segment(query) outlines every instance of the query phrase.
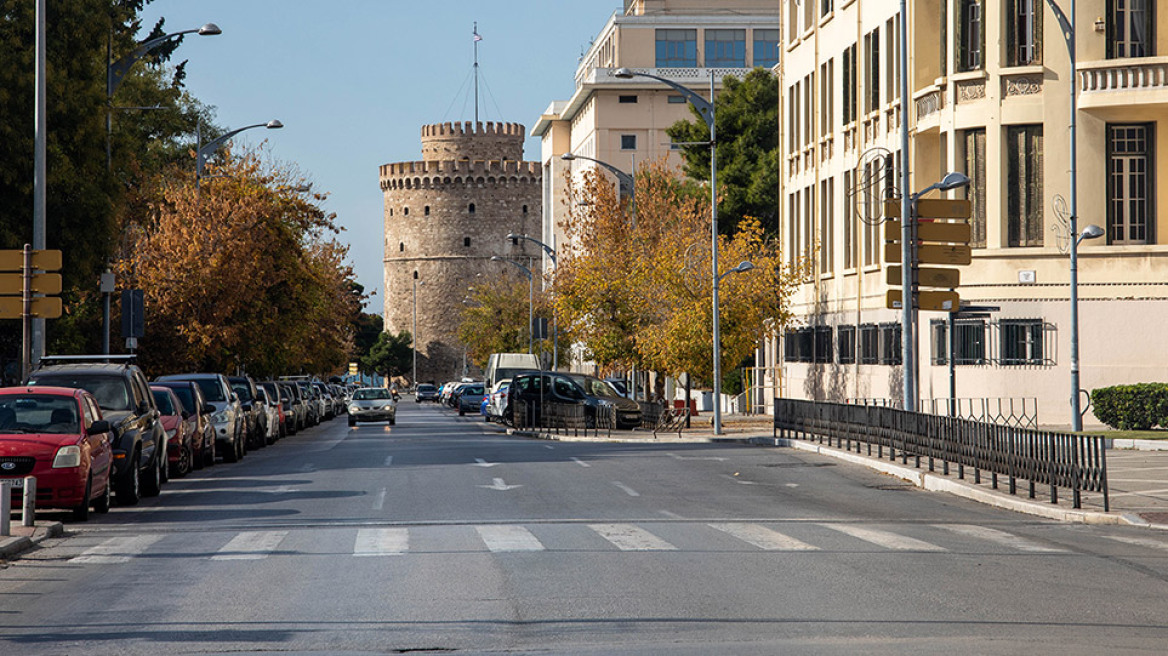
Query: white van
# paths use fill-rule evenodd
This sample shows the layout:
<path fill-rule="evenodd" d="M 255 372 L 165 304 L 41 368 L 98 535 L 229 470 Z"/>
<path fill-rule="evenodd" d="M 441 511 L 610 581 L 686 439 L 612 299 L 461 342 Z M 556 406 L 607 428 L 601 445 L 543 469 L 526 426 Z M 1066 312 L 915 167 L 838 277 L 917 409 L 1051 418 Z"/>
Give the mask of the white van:
<path fill-rule="evenodd" d="M 515 374 L 521 371 L 540 370 L 541 366 L 537 356 L 533 354 L 523 353 L 496 353 L 490 354 L 485 374 L 487 388 L 493 390 L 499 381 L 511 379 Z"/>

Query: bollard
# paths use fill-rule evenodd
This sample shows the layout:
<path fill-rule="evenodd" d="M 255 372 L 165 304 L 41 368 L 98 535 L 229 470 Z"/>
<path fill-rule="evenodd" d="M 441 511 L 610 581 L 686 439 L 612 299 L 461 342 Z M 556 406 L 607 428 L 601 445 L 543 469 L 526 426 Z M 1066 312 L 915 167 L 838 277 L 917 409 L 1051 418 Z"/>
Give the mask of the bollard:
<path fill-rule="evenodd" d="M 36 481 L 35 477 L 29 476 L 24 479 L 22 518 L 22 526 L 27 527 L 31 527 L 35 525 L 35 509 L 36 487 Z"/>
<path fill-rule="evenodd" d="M 9 537 L 11 534 L 10 528 L 11 498 L 12 489 L 10 480 L 0 481 L 0 499 L 2 499 L 2 503 L 0 503 L 0 537 Z"/>

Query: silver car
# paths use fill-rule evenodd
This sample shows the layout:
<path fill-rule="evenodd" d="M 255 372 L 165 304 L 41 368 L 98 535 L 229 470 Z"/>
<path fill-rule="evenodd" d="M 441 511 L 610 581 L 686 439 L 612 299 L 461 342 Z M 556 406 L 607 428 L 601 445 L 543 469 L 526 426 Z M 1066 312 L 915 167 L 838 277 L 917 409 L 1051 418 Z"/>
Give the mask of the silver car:
<path fill-rule="evenodd" d="M 351 428 L 359 422 L 374 422 L 387 421 L 391 426 L 396 424 L 396 403 L 393 398 L 391 390 L 383 387 L 358 388 L 353 394 L 348 409 L 348 424 Z"/>

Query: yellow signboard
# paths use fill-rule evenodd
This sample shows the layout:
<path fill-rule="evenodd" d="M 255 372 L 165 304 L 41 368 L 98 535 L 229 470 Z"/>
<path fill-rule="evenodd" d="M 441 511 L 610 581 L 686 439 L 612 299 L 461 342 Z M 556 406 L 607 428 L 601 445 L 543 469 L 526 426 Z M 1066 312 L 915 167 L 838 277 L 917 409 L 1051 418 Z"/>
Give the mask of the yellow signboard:
<path fill-rule="evenodd" d="M 32 293 L 49 294 L 60 294 L 62 289 L 62 276 L 57 273 L 42 273 L 32 276 L 30 283 L 30 289 Z M 23 276 L 19 273 L 0 273 L 0 294 L 23 294 Z"/>
<path fill-rule="evenodd" d="M 968 243 L 971 238 L 971 226 L 966 223 L 926 221 L 917 223 L 917 237 L 919 241 L 932 242 Z M 899 220 L 885 222 L 885 241 L 900 241 L 901 235 L 901 224 Z"/>
<path fill-rule="evenodd" d="M 960 311 L 960 298 L 957 292 L 949 291 L 918 291 L 918 306 L 919 310 L 955 312 Z M 886 307 L 890 309 L 903 309 L 903 303 L 901 290 L 888 290 L 886 297 Z"/>
<path fill-rule="evenodd" d="M 31 316 L 35 318 L 53 319 L 58 318 L 63 314 L 62 300 L 58 297 L 41 297 L 32 299 L 30 310 Z M 22 299 L 18 297 L 0 297 L 0 319 L 18 319 L 22 317 L 23 307 Z"/>
<path fill-rule="evenodd" d="M 917 262 L 923 264 L 940 264 L 954 266 L 969 265 L 972 260 L 970 246 L 963 245 L 921 244 L 917 248 Z M 884 247 L 884 260 L 888 263 L 901 263 L 901 249 L 899 243 L 886 243 Z"/>
<path fill-rule="evenodd" d="M 960 284 L 960 270 L 956 269 L 933 267 L 919 267 L 918 272 L 918 285 L 926 287 L 957 288 Z M 887 284 L 897 286 L 902 285 L 902 266 L 889 266 L 887 270 Z"/>
<path fill-rule="evenodd" d="M 32 268 L 48 271 L 59 270 L 62 266 L 62 252 L 58 250 L 41 250 L 32 252 L 31 262 Z M 23 269 L 23 250 L 0 250 L 0 271 L 18 271 Z"/>
<path fill-rule="evenodd" d="M 971 211 L 970 200 L 929 199 L 919 199 L 916 203 L 916 215 L 920 218 L 955 219 L 969 218 Z M 897 199 L 885 200 L 884 207 L 884 218 L 895 219 L 900 218 L 901 201 Z"/>

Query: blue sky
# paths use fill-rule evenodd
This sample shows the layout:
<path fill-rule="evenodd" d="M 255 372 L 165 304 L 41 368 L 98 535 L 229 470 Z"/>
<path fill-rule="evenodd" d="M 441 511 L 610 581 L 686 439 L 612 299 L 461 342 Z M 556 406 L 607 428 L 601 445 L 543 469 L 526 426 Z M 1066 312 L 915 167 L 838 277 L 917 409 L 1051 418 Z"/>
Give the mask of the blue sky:
<path fill-rule="evenodd" d="M 154 0 L 143 13 L 143 33 L 163 16 L 168 33 L 193 28 L 212 21 L 224 31 L 215 37 L 188 36 L 172 61 L 188 60 L 186 87 L 203 102 L 216 107 L 217 124 L 229 129 L 279 119 L 286 127 L 280 131 L 250 130 L 237 137 L 237 142 L 255 145 L 266 137 L 271 157 L 298 168 L 314 185 L 314 190 L 331 194 L 324 208 L 337 214 L 359 282 L 379 294 L 369 302 L 370 311 L 381 312 L 382 196 L 377 182 L 380 164 L 420 159 L 420 126 L 445 121 L 474 120 L 473 101 L 466 102 L 473 59 L 472 29 L 476 20 L 480 36 L 480 120 L 520 122 L 530 128 L 551 101 L 570 97 L 578 59 L 615 10 L 622 8 L 622 0 L 448 0 L 425 2 L 402 0 Z M 528 139 L 527 159 L 538 159 L 538 140 Z"/>

